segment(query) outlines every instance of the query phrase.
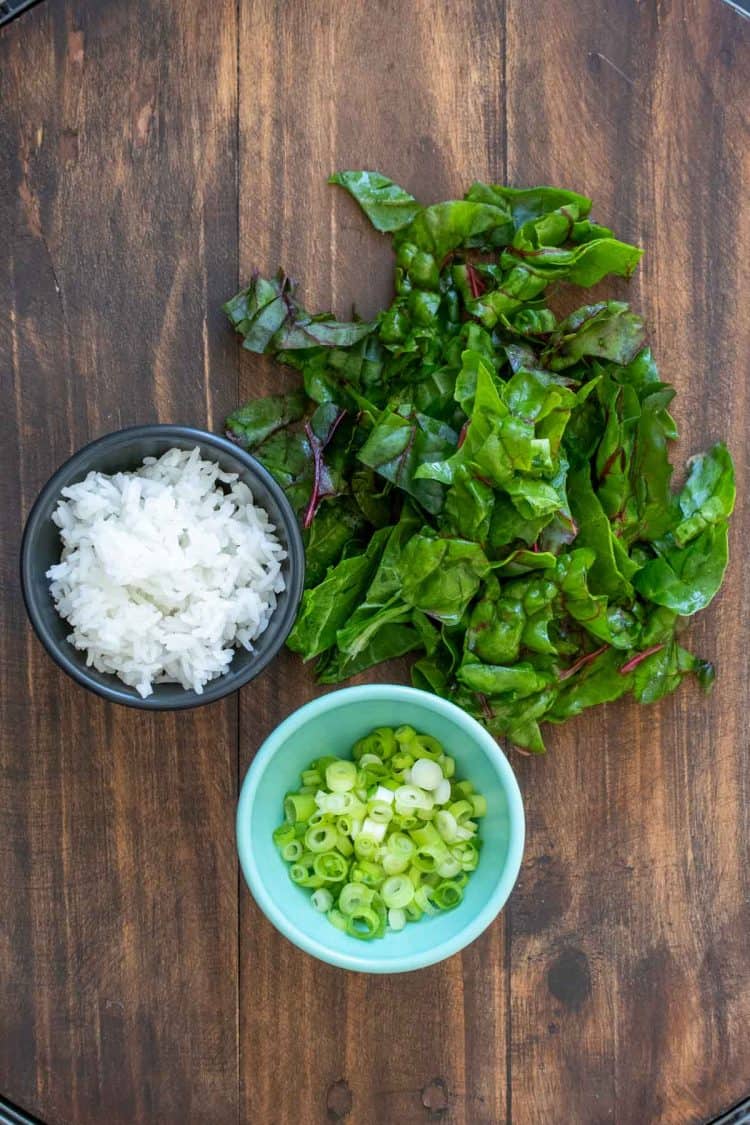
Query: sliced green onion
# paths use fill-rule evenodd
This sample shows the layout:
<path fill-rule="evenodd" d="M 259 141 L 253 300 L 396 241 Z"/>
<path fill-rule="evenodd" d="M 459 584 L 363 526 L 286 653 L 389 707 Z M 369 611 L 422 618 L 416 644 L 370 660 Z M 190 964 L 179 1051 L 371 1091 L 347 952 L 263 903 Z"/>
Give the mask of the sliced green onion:
<path fill-rule="evenodd" d="M 311 767 L 317 770 L 323 777 L 327 768 L 330 764 L 341 759 L 333 755 L 325 755 L 327 756 L 322 756 L 311 763 Z"/>
<path fill-rule="evenodd" d="M 364 859 L 360 859 L 351 866 L 350 873 L 351 882 L 360 883 L 372 888 L 377 888 L 383 880 L 384 874 L 382 867 L 375 863 Z"/>
<path fill-rule="evenodd" d="M 455 818 L 459 824 L 464 820 L 469 818 L 473 812 L 472 804 L 469 800 L 464 798 L 450 805 L 448 810 Z"/>
<path fill-rule="evenodd" d="M 323 881 L 319 876 L 312 874 L 307 867 L 299 863 L 291 864 L 290 871 L 290 876 L 292 880 L 300 886 L 317 888 L 323 886 Z"/>
<path fill-rule="evenodd" d="M 476 868 L 478 861 L 478 852 L 476 847 L 472 841 L 466 841 L 455 845 L 451 847 L 451 853 L 458 861 L 464 871 L 471 871 Z"/>
<path fill-rule="evenodd" d="M 345 914 L 350 914 L 355 910 L 368 905 L 372 902 L 374 892 L 363 884 L 347 883 L 342 889 L 339 897 L 338 906 L 341 911 Z"/>
<path fill-rule="evenodd" d="M 360 836 L 374 839 L 379 845 L 385 837 L 387 829 L 387 824 L 376 820 L 368 815 L 362 823 L 361 832 Z"/>
<path fill-rule="evenodd" d="M 429 758 L 436 760 L 445 753 L 442 746 L 438 740 L 428 735 L 418 735 L 416 739 L 416 743 L 419 749 L 418 757 Z"/>
<path fill-rule="evenodd" d="M 455 761 L 434 738 L 405 725 L 397 729 L 378 728 L 354 745 L 353 760 L 323 754 L 301 773 L 301 787 L 284 798 L 285 822 L 273 831 L 273 839 L 288 867 L 291 881 L 308 892 L 312 907 L 341 931 L 357 939 L 371 940 L 402 929 L 409 923 L 454 907 L 463 899 L 463 889 L 480 858 L 477 819 L 487 814 L 487 802 L 468 780 L 455 779 Z"/>
<path fill-rule="evenodd" d="M 324 888 L 319 888 L 311 895 L 311 902 L 315 910 L 321 913 L 328 913 L 331 909 L 333 905 L 333 897 L 330 891 Z"/>
<path fill-rule="evenodd" d="M 331 763 L 326 770 L 325 777 L 328 788 L 333 794 L 346 792 L 354 789 L 357 773 L 357 768 L 353 761 L 340 760 Z"/>
<path fill-rule="evenodd" d="M 336 826 L 339 832 L 351 837 L 353 839 L 358 835 L 361 829 L 362 818 L 359 818 L 352 814 L 345 814 L 338 817 L 336 821 Z"/>
<path fill-rule="evenodd" d="M 411 834 L 411 838 L 418 847 L 429 845 L 437 845 L 441 850 L 445 844 L 437 828 L 432 823 L 423 824 L 420 828 L 415 828 Z"/>
<path fill-rule="evenodd" d="M 349 866 L 347 859 L 337 851 L 329 851 L 316 855 L 313 865 L 314 873 L 326 882 L 343 882 L 347 877 Z"/>
<path fill-rule="evenodd" d="M 445 778 L 449 779 L 453 777 L 455 773 L 455 759 L 449 755 L 443 755 L 438 761 L 444 774 Z"/>
<path fill-rule="evenodd" d="M 347 928 L 347 920 L 345 915 L 337 908 L 334 907 L 328 911 L 326 915 L 331 924 L 341 931 L 345 932 Z"/>
<path fill-rule="evenodd" d="M 463 897 L 463 891 L 461 887 L 458 883 L 450 881 L 446 881 L 439 884 L 434 890 L 431 895 L 431 899 L 439 909 L 446 910 L 452 909 L 462 901 Z"/>
<path fill-rule="evenodd" d="M 273 835 L 274 842 L 279 848 L 283 848 L 284 845 L 296 839 L 296 832 L 294 824 L 284 823 L 275 829 Z"/>
<path fill-rule="evenodd" d="M 384 881 L 380 890 L 381 895 L 386 907 L 404 908 L 414 899 L 415 889 L 410 879 L 403 875 L 394 875 Z"/>
<path fill-rule="evenodd" d="M 414 899 L 417 905 L 425 914 L 432 915 L 437 914 L 437 909 L 432 900 L 433 889 L 425 884 L 417 888 L 415 894 Z"/>
<path fill-rule="evenodd" d="M 422 822 L 415 815 L 409 814 L 395 815 L 392 822 L 401 832 L 407 832 L 419 826 Z"/>
<path fill-rule="evenodd" d="M 414 867 L 423 872 L 428 873 L 435 871 L 439 863 L 443 861 L 450 854 L 446 846 L 441 841 L 441 845 L 430 844 L 424 845 L 419 847 L 413 859 L 412 863 Z"/>
<path fill-rule="evenodd" d="M 393 809 L 391 804 L 375 800 L 371 800 L 368 804 L 368 819 L 381 824 L 386 825 L 393 817 Z"/>
<path fill-rule="evenodd" d="M 437 831 L 442 839 L 447 843 L 451 843 L 456 840 L 456 832 L 458 825 L 456 820 L 452 813 L 446 810 L 440 810 L 436 813 L 435 820 L 435 824 Z"/>
<path fill-rule="evenodd" d="M 387 839 L 385 844 L 386 850 L 397 855 L 409 858 L 413 855 L 416 849 L 414 841 L 403 832 L 393 832 Z"/>
<path fill-rule="evenodd" d="M 371 766 L 380 767 L 383 765 L 382 759 L 376 754 L 370 753 L 364 753 L 359 760 L 359 769 L 366 769 Z"/>
<path fill-rule="evenodd" d="M 432 796 L 414 784 L 407 784 L 399 787 L 395 793 L 395 803 L 397 813 L 402 814 L 422 810 L 431 810 L 434 803 Z"/>
<path fill-rule="evenodd" d="M 366 940 L 374 938 L 380 928 L 381 920 L 379 914 L 370 907 L 362 906 L 355 912 L 350 913 L 347 919 L 346 932 L 351 936 Z"/>
<path fill-rule="evenodd" d="M 399 908 L 391 907 L 388 911 L 388 924 L 390 929 L 397 932 L 404 928 L 407 920 L 405 911 Z"/>
<path fill-rule="evenodd" d="M 401 747 L 408 746 L 416 740 L 417 736 L 416 731 L 411 726 L 405 725 L 396 729 L 394 733 L 395 738 Z"/>
<path fill-rule="evenodd" d="M 359 760 L 363 754 L 369 753 L 378 755 L 381 759 L 385 760 L 393 754 L 396 748 L 396 738 L 393 730 L 389 728 L 376 728 L 372 733 L 356 743 L 353 749 L 353 756 L 355 761 Z"/>
<path fill-rule="evenodd" d="M 412 784 L 426 790 L 433 791 L 437 788 L 444 779 L 442 771 L 437 762 L 427 758 L 418 758 L 412 767 L 410 776 Z"/>
<path fill-rule="evenodd" d="M 483 795 L 477 794 L 471 794 L 470 799 L 473 809 L 473 816 L 479 818 L 486 816 L 487 812 L 487 800 Z"/>
<path fill-rule="evenodd" d="M 315 853 L 321 853 L 331 851 L 336 846 L 337 833 L 336 826 L 329 824 L 316 824 L 308 830 L 305 836 L 305 844 L 308 849 Z"/>
<path fill-rule="evenodd" d="M 452 795 L 450 782 L 447 777 L 444 777 L 439 784 L 433 791 L 433 797 L 436 805 L 446 805 L 451 799 Z"/>
<path fill-rule="evenodd" d="M 292 823 L 299 821 L 308 821 L 311 815 L 316 811 L 316 807 L 314 797 L 309 794 L 304 794 L 296 793 L 287 795 L 284 801 L 284 809 L 286 820 Z"/>
<path fill-rule="evenodd" d="M 452 855 L 447 855 L 442 861 L 438 863 L 436 870 L 437 875 L 444 879 L 451 879 L 455 876 L 459 876 L 462 871 L 461 863 Z"/>
<path fill-rule="evenodd" d="M 405 872 L 409 866 L 410 862 L 409 858 L 402 858 L 391 852 L 386 852 L 383 856 L 381 861 L 383 870 L 386 875 L 396 875 Z"/>
<path fill-rule="evenodd" d="M 354 853 L 359 858 L 371 858 L 377 855 L 379 848 L 379 843 L 371 836 L 360 833 L 354 840 Z"/>

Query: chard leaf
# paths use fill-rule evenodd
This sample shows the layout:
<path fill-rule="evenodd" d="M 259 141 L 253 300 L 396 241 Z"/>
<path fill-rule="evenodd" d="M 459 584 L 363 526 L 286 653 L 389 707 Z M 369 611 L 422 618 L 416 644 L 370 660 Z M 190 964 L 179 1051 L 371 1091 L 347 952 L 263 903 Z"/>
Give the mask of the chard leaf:
<path fill-rule="evenodd" d="M 430 254 L 439 262 L 447 255 L 460 247 L 486 247 L 502 245 L 513 233 L 512 221 L 506 209 L 487 203 L 468 201 L 451 201 L 422 208 L 411 223 L 396 234 L 394 242 L 397 247 L 409 243 Z"/>
<path fill-rule="evenodd" d="M 645 598 L 685 616 L 691 615 L 709 604 L 719 589 L 728 561 L 728 527 L 725 521 L 719 524 L 710 524 L 702 532 L 683 547 L 669 547 L 642 567 L 633 579 L 636 589 Z"/>
<path fill-rule="evenodd" d="M 428 512 L 435 514 L 442 508 L 443 490 L 436 482 L 420 478 L 419 467 L 439 453 L 454 448 L 458 436 L 450 427 L 425 415 L 410 410 L 408 406 L 401 408 L 401 412 L 384 411 L 377 420 L 365 443 L 358 453 L 359 461 L 373 469 L 380 475 L 417 499 Z"/>
<path fill-rule="evenodd" d="M 708 690 L 715 671 L 676 641 L 680 621 L 709 603 L 719 588 L 727 562 L 727 525 L 736 499 L 733 462 L 722 443 L 692 460 L 688 480 L 679 493 L 672 491 L 669 447 L 678 435 L 669 408 L 675 390 L 661 381 L 639 317 L 620 301 L 589 303 L 559 320 L 545 301 L 547 288 L 560 282 L 590 285 L 609 274 L 629 276 L 642 254 L 591 219 L 590 199 L 553 186 L 521 189 L 475 182 L 463 199 L 424 206 L 380 172 L 347 170 L 331 178 L 351 194 L 377 229 L 393 235 L 395 299 L 370 323 L 307 313 L 284 272 L 270 280 L 258 275 L 224 307 L 248 350 L 265 353 L 299 372 L 299 392 L 253 400 L 228 418 L 229 435 L 252 451 L 280 483 L 305 526 L 306 588 L 289 645 L 307 660 L 316 658 L 318 680 L 333 684 L 389 658 L 415 653 L 411 681 L 462 706 L 505 744 L 536 753 L 544 751 L 543 727 L 630 692 L 641 703 L 662 699 L 690 673 Z"/>
<path fill-rule="evenodd" d="M 458 624 L 479 588 L 481 579 L 489 573 L 489 564 L 480 546 L 472 541 L 437 538 L 425 528 L 410 539 L 403 552 L 399 566 L 403 597 L 409 605 L 446 624 Z"/>
<path fill-rule="evenodd" d="M 286 394 L 273 395 L 251 401 L 228 416 L 226 425 L 229 436 L 245 448 L 253 450 L 275 432 L 302 418 L 306 410 L 307 400 L 302 392 L 297 391 Z"/>
<path fill-rule="evenodd" d="M 733 461 L 725 445 L 719 442 L 710 452 L 698 455 L 691 460 L 689 477 L 678 499 L 682 519 L 674 529 L 672 533 L 678 547 L 683 547 L 709 526 L 728 519 L 734 507 L 736 493 Z"/>
<path fill-rule="evenodd" d="M 337 633 L 344 625 L 361 599 L 376 567 L 388 537 L 389 528 L 375 533 L 365 553 L 344 559 L 329 570 L 322 582 L 313 588 L 304 592 L 300 609 L 295 625 L 287 640 L 288 647 L 297 652 L 307 661 L 319 655 L 327 649 L 335 645 Z"/>
<path fill-rule="evenodd" d="M 406 191 L 378 172 L 362 171 L 344 171 L 332 175 L 327 182 L 344 187 L 359 204 L 375 228 L 382 232 L 393 232 L 409 224 L 420 210 L 420 204 Z"/>

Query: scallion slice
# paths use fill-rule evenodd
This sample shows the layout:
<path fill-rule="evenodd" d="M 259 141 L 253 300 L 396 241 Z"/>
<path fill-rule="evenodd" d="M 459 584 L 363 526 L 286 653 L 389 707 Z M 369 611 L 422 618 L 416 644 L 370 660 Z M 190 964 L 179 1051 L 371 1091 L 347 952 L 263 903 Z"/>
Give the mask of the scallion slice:
<path fill-rule="evenodd" d="M 293 882 L 310 894 L 311 906 L 341 932 L 364 941 L 402 930 L 408 924 L 459 906 L 463 898 L 464 888 L 480 857 L 477 819 L 487 815 L 487 801 L 469 781 L 455 778 L 455 762 L 438 740 L 404 725 L 396 729 L 378 728 L 354 745 L 353 760 L 324 754 L 302 771 L 300 788 L 284 797 L 285 820 L 272 835 Z"/>

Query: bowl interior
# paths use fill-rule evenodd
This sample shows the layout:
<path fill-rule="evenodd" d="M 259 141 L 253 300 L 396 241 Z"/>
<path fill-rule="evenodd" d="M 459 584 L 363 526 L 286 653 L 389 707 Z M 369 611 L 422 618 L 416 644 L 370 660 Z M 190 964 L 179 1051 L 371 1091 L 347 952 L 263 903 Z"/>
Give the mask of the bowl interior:
<path fill-rule="evenodd" d="M 493 920 L 505 901 L 517 876 L 523 844 L 523 813 L 517 784 L 505 757 L 489 735 L 457 707 L 407 687 L 370 686 L 343 690 L 324 697 L 293 714 L 265 742 L 244 782 L 238 810 L 238 843 L 243 871 L 256 901 L 274 924 L 299 946 L 324 960 L 348 968 L 372 972 L 399 972 L 434 963 L 466 946 Z M 456 909 L 406 926 L 404 930 L 367 943 L 339 931 L 310 906 L 308 891 L 293 884 L 271 836 L 274 829 L 283 819 L 282 801 L 286 791 L 298 789 L 300 773 L 314 758 L 326 753 L 348 756 L 354 742 L 377 726 L 397 726 L 406 723 L 439 739 L 457 762 L 457 775 L 471 780 L 488 801 L 488 815 L 480 821 L 483 844 L 479 865 L 468 881 L 462 903 Z"/>
<path fill-rule="evenodd" d="M 302 583 L 302 547 L 293 513 L 286 503 L 280 488 L 257 462 L 248 463 L 229 441 L 185 427 L 155 426 L 126 430 L 105 436 L 78 452 L 47 482 L 29 518 L 22 548 L 22 574 L 24 593 L 31 619 L 43 643 L 66 671 L 85 684 L 117 702 L 154 709 L 171 709 L 209 702 L 230 693 L 261 671 L 279 648 L 293 623 Z M 51 517 L 61 497 L 61 489 L 83 479 L 92 470 L 109 474 L 139 468 L 145 457 L 161 455 L 171 448 L 192 449 L 198 445 L 204 458 L 217 462 L 224 471 L 236 472 L 252 490 L 254 502 L 266 510 L 288 555 L 283 566 L 286 587 L 265 632 L 256 640 L 253 653 L 239 647 L 226 674 L 208 683 L 200 696 L 178 684 L 158 684 L 146 701 L 114 675 L 101 673 L 86 666 L 86 655 L 67 642 L 70 626 L 58 615 L 51 597 L 45 571 L 60 559 L 61 543 L 59 532 Z"/>

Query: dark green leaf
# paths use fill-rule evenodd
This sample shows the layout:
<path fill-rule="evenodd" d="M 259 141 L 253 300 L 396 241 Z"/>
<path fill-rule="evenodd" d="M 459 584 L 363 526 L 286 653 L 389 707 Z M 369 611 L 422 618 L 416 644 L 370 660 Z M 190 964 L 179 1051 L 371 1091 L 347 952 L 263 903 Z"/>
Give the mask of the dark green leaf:
<path fill-rule="evenodd" d="M 458 669 L 458 679 L 468 687 L 489 696 L 493 696 L 510 693 L 516 698 L 523 698 L 543 690 L 550 681 L 550 676 L 539 673 L 530 663 L 516 663 L 512 666 L 503 666 L 466 662 Z"/>
<path fill-rule="evenodd" d="M 598 357 L 611 360 L 622 365 L 630 363 L 643 345 L 644 329 L 641 318 L 629 312 L 627 305 L 621 302 L 609 301 L 581 308 L 561 322 L 551 338 L 543 357 L 550 369 L 557 371 L 570 367 L 584 357 Z"/>
<path fill-rule="evenodd" d="M 489 572 L 489 563 L 479 545 L 470 541 L 438 538 L 424 529 L 408 541 L 401 557 L 399 569 L 404 599 L 415 608 L 445 623 L 456 624 L 460 621 L 470 602 L 477 592 L 482 578 Z"/>
<path fill-rule="evenodd" d="M 651 601 L 669 608 L 682 615 L 688 616 L 707 606 L 716 594 L 721 584 L 728 560 L 728 532 L 727 523 L 710 525 L 682 548 L 672 547 L 666 549 L 663 554 L 646 563 L 633 579 L 633 583 L 640 594 Z"/>
<path fill-rule="evenodd" d="M 624 653 L 608 648 L 582 669 L 583 670 L 565 682 L 554 704 L 544 717 L 550 722 L 560 723 L 595 705 L 616 700 L 629 691 L 632 685 L 633 673 L 623 675 L 619 669 L 625 663 Z"/>
<path fill-rule="evenodd" d="M 450 201 L 429 206 L 421 210 L 407 227 L 400 230 L 395 237 L 395 244 L 399 246 L 409 243 L 430 254 L 439 262 L 450 252 L 463 247 L 485 247 L 502 245 L 513 233 L 512 221 L 507 210 L 487 203 L 463 201 Z"/>
<path fill-rule="evenodd" d="M 733 462 L 725 444 L 719 443 L 708 453 L 698 455 L 692 459 L 690 475 L 678 499 L 682 519 L 672 533 L 678 546 L 682 547 L 711 525 L 727 519 L 733 511 L 736 493 Z"/>
<path fill-rule="evenodd" d="M 294 651 L 300 653 L 306 662 L 335 644 L 337 632 L 343 627 L 360 601 L 375 570 L 389 534 L 389 529 L 383 529 L 374 535 L 365 553 L 345 559 L 329 570 L 324 580 L 314 588 L 305 591 L 295 625 L 287 641 L 288 646 Z"/>
<path fill-rule="evenodd" d="M 306 396 L 301 392 L 292 392 L 287 394 L 273 395 L 250 401 L 227 417 L 227 430 L 229 435 L 245 448 L 252 450 L 276 431 L 302 418 L 306 409 Z"/>
<path fill-rule="evenodd" d="M 332 175 L 327 182 L 344 187 L 359 204 L 377 230 L 383 232 L 391 232 L 408 225 L 421 208 L 414 197 L 380 173 L 367 171 L 346 171 Z"/>
<path fill-rule="evenodd" d="M 433 481 L 420 479 L 417 471 L 422 464 L 454 448 L 458 436 L 450 427 L 425 415 L 412 411 L 406 406 L 403 414 L 384 411 L 377 420 L 364 445 L 358 452 L 358 459 L 380 475 L 417 499 L 428 512 L 437 513 L 443 504 L 443 489 Z"/>
<path fill-rule="evenodd" d="M 316 586 L 324 579 L 328 569 L 339 561 L 346 546 L 351 543 L 355 542 L 364 529 L 366 523 L 349 500 L 338 500 L 326 503 L 321 508 L 311 526 L 305 533 L 305 588 Z"/>

